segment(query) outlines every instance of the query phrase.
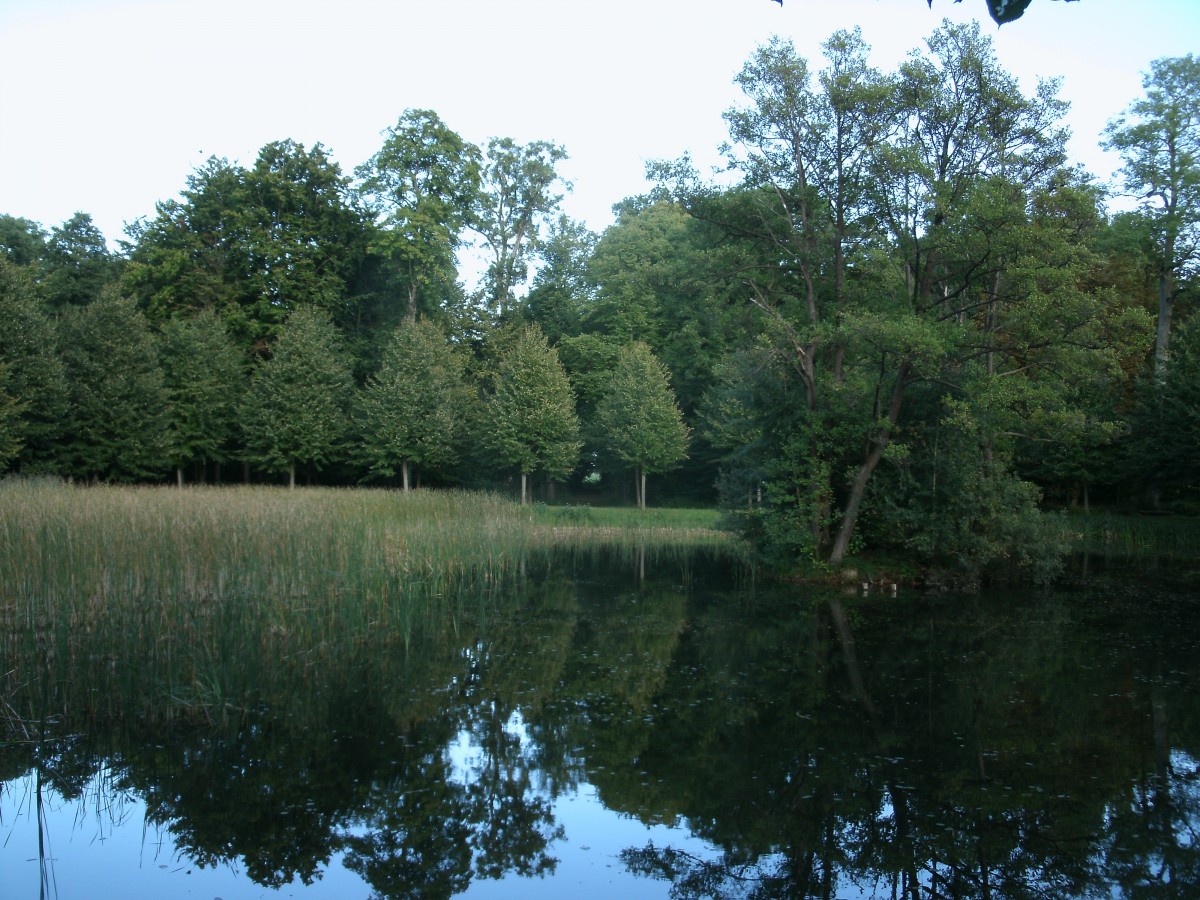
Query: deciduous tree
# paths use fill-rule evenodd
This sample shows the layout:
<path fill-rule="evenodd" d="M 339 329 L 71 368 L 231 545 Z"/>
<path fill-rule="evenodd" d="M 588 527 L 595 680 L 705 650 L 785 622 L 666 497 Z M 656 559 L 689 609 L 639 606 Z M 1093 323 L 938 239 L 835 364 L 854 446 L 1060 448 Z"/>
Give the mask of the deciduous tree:
<path fill-rule="evenodd" d="M 169 434 L 167 412 L 167 397 L 156 341 L 145 319 L 130 299 L 122 298 L 110 287 L 95 301 L 83 307 L 72 307 L 64 313 L 58 330 L 69 390 L 70 406 L 64 436 L 59 443 L 57 467 L 63 474 L 108 481 L 137 481 L 159 476 L 168 466 Z"/>
<path fill-rule="evenodd" d="M 162 330 L 161 357 L 169 403 L 169 417 L 171 456 L 176 469 L 177 482 L 182 486 L 184 464 L 195 463 L 203 476 L 207 462 L 224 460 L 229 452 L 229 443 L 236 430 L 238 404 L 246 386 L 245 359 L 233 343 L 223 323 L 214 311 L 207 310 L 189 318 L 176 317 L 168 321 Z"/>
<path fill-rule="evenodd" d="M 297 465 L 319 468 L 340 458 L 347 446 L 348 409 L 354 387 L 341 336 L 323 312 L 302 307 L 294 311 L 285 322 L 267 360 L 258 366 L 241 406 L 240 416 L 247 460 L 271 472 L 287 472 L 289 487 L 294 487 Z"/>
<path fill-rule="evenodd" d="M 380 229 L 374 240 L 374 248 L 393 269 L 404 318 L 414 322 L 421 307 L 428 313 L 432 302 L 454 285 L 456 274 L 456 252 L 462 244 L 461 236 L 476 201 L 480 175 L 480 154 L 478 148 L 461 138 L 431 110 L 407 110 L 385 134 L 384 145 L 370 160 L 356 170 L 362 194 Z"/>
<path fill-rule="evenodd" d="M 685 424 L 670 385 L 669 374 L 644 342 L 634 342 L 623 349 L 610 379 L 607 390 L 596 411 L 597 423 L 604 434 L 607 447 L 619 459 L 634 469 L 639 509 L 646 509 L 646 475 L 669 471 L 686 457 L 690 429 Z"/>
<path fill-rule="evenodd" d="M 528 502 L 527 478 L 539 470 L 554 480 L 565 478 L 575 467 L 581 445 L 579 438 L 580 426 L 571 385 L 555 351 L 536 327 L 521 330 L 514 344 L 501 360 L 493 382 L 493 392 L 487 402 L 486 440 L 503 463 L 519 468 L 521 482 L 521 503 Z"/>
<path fill-rule="evenodd" d="M 54 323 L 48 317 L 37 296 L 37 291 L 29 269 L 14 265 L 0 255 L 0 363 L 7 367 L 6 390 L 16 403 L 20 413 L 11 426 L 21 451 L 14 461 L 22 471 L 30 472 L 50 469 L 57 450 L 57 441 L 63 431 L 68 408 L 68 395 L 62 360 L 59 355 Z"/>
<path fill-rule="evenodd" d="M 1158 281 L 1158 314 L 1155 353 L 1155 372 L 1160 379 L 1165 373 L 1169 356 L 1169 344 L 1175 297 L 1179 278 L 1194 274 L 1200 262 L 1200 61 L 1191 55 L 1155 60 L 1143 80 L 1144 97 L 1132 103 L 1125 113 L 1112 121 L 1106 130 L 1107 148 L 1119 151 L 1124 161 L 1122 175 L 1126 191 L 1138 198 L 1152 237 Z"/>
<path fill-rule="evenodd" d="M 564 148 L 546 141 L 536 141 L 521 146 L 510 138 L 491 138 L 484 154 L 481 186 L 471 227 L 478 233 L 486 246 L 490 258 L 484 278 L 486 298 L 490 308 L 503 315 L 515 298 L 515 290 L 527 280 L 530 259 L 543 245 L 543 223 L 554 218 L 563 195 L 555 192 L 559 184 L 565 185 L 555 166 L 568 157 Z"/>
<path fill-rule="evenodd" d="M 413 464 L 434 469 L 452 464 L 458 457 L 458 443 L 464 427 L 467 397 L 463 361 L 438 328 L 427 320 L 399 323 L 385 349 L 381 367 L 368 381 L 358 400 L 358 423 L 361 434 L 362 454 L 373 476 L 392 476 L 400 469 L 404 491 L 409 491 Z"/>

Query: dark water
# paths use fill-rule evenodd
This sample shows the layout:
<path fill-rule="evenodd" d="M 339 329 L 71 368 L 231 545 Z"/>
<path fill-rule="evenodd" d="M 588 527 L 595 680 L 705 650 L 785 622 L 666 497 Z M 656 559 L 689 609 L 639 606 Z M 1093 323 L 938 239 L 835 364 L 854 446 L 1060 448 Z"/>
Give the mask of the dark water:
<path fill-rule="evenodd" d="M 1094 572 L 1053 590 L 856 596 L 804 587 L 764 587 L 697 563 L 652 563 L 643 576 L 629 566 L 568 567 L 531 578 L 521 594 L 479 603 L 478 610 L 379 661 L 352 658 L 287 701 L 276 698 L 224 718 L 164 717 L 119 708 L 122 697 L 108 699 L 111 715 L 61 713 L 35 730 L 11 715 L 0 752 L 0 897 L 267 897 L 644 897 L 851 898 L 1200 897 L 1200 595 L 1185 578 Z"/>

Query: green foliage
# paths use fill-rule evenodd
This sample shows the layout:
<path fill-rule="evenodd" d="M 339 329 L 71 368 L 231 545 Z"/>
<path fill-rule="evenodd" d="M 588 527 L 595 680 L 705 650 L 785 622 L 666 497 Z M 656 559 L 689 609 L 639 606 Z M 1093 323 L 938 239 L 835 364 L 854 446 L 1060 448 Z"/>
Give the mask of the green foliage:
<path fill-rule="evenodd" d="M 169 448 L 168 399 L 156 341 L 146 321 L 132 301 L 109 291 L 87 306 L 70 308 L 64 313 L 58 331 L 61 355 L 67 378 L 70 405 L 64 437 L 60 442 L 55 468 L 78 477 L 108 481 L 138 481 L 157 476 L 166 469 Z"/>
<path fill-rule="evenodd" d="M 289 473 L 289 484 L 294 484 L 297 465 L 318 467 L 341 459 L 347 447 L 349 421 L 348 412 L 353 384 L 341 337 L 323 312 L 300 307 L 286 320 L 267 360 L 257 367 L 240 410 L 246 459 L 268 471 Z"/>
<path fill-rule="evenodd" d="M 575 468 L 581 444 L 579 437 L 580 426 L 571 385 L 556 352 L 537 328 L 525 328 L 517 335 L 514 343 L 501 360 L 493 381 L 493 391 L 486 404 L 487 442 L 501 462 L 518 468 L 523 477 L 541 470 L 554 479 L 565 478 Z"/>
<path fill-rule="evenodd" d="M 262 348 L 293 308 L 303 304 L 318 307 L 331 317 L 349 318 L 353 311 L 354 284 L 364 261 L 368 231 L 364 216 L 350 203 L 348 181 L 320 143 L 310 149 L 287 139 L 265 145 L 249 170 L 215 157 L 190 176 L 182 201 L 160 202 L 154 219 L 135 228 L 125 285 L 153 319 L 160 320 L 180 312 L 216 309 L 240 344 Z"/>
<path fill-rule="evenodd" d="M 562 338 L 579 334 L 584 313 L 594 298 L 595 288 L 589 268 L 599 238 L 582 224 L 561 215 L 552 227 L 541 251 L 542 265 L 534 277 L 525 305 L 525 313 L 543 332 L 551 343 L 557 345 Z"/>
<path fill-rule="evenodd" d="M 1147 492 L 1151 507 L 1158 501 L 1193 515 L 1200 510 L 1200 353 L 1200 320 L 1192 318 L 1179 329 L 1172 343 L 1170 363 L 1163 378 L 1144 381 L 1139 386 L 1136 405 L 1131 415 L 1130 432 L 1124 443 L 1132 478 Z"/>
<path fill-rule="evenodd" d="M 1005 450 L 988 442 L 992 431 L 973 414 L 976 408 L 950 398 L 943 398 L 940 414 L 930 408 L 931 417 L 906 426 L 904 451 L 889 456 L 869 495 L 874 514 L 868 517 L 871 545 L 903 556 L 952 578 L 1029 578 L 1044 582 L 1057 574 L 1067 547 L 1061 528 L 1039 510 L 1040 490 L 1015 476 Z"/>
<path fill-rule="evenodd" d="M 46 234 L 38 223 L 27 219 L 6 214 L 0 214 L 0 254 L 12 264 L 25 267 L 38 265 L 43 260 L 46 250 Z"/>
<path fill-rule="evenodd" d="M 469 396 L 464 378 L 464 364 L 458 352 L 450 346 L 442 332 L 427 320 L 400 323 L 386 346 L 380 370 L 370 378 L 358 397 L 357 417 L 362 446 L 361 451 L 370 474 L 376 477 L 395 475 L 398 468 L 402 471 L 405 490 L 410 486 L 410 464 L 425 466 L 432 470 L 444 469 L 456 462 L 464 429 Z"/>
<path fill-rule="evenodd" d="M 104 288 L 115 281 L 118 269 L 117 261 L 110 255 L 105 238 L 86 213 L 77 213 L 60 226 L 52 228 L 46 244 L 41 267 L 41 283 L 46 302 L 55 310 L 84 305 L 95 300 Z"/>
<path fill-rule="evenodd" d="M 160 344 L 160 356 L 169 402 L 170 439 L 172 460 L 178 468 L 192 462 L 223 461 L 228 455 L 230 442 L 236 432 L 238 404 L 245 389 L 245 367 L 243 357 L 234 345 L 222 321 L 210 310 L 189 318 L 173 318 L 163 326 Z"/>
<path fill-rule="evenodd" d="M 21 448 L 20 427 L 20 420 L 26 405 L 9 390 L 10 372 L 8 365 L 0 360 L 0 470 L 6 468 L 17 456 Z"/>
<path fill-rule="evenodd" d="M 1131 196 L 1140 198 L 1140 210 L 1149 229 L 1152 258 L 1158 282 L 1158 327 L 1155 352 L 1155 372 L 1161 377 L 1168 364 L 1174 301 L 1179 279 L 1194 276 L 1200 263 L 1200 61 L 1190 54 L 1183 57 L 1156 59 L 1142 81 L 1146 96 L 1132 103 L 1125 114 L 1114 119 L 1106 129 L 1106 148 L 1120 152 L 1124 162 L 1122 171 L 1125 187 Z"/>
<path fill-rule="evenodd" d="M 555 188 L 562 180 L 556 169 L 557 164 L 568 157 L 565 148 L 546 141 L 536 141 L 521 146 L 509 138 L 491 138 L 483 157 L 480 189 L 470 225 L 481 237 L 490 258 L 484 278 L 485 299 L 489 308 L 503 314 L 516 298 L 515 290 L 527 280 L 529 260 L 543 245 L 545 236 L 542 232 L 543 223 L 554 218 L 561 199 Z"/>
<path fill-rule="evenodd" d="M 455 280 L 455 254 L 479 188 L 480 151 L 453 131 L 431 110 L 407 110 L 386 133 L 383 147 L 356 172 L 360 182 L 360 191 L 380 227 L 372 242 L 373 250 L 386 261 L 388 277 L 403 300 L 402 315 L 412 322 L 420 311 L 430 312 Z"/>
<path fill-rule="evenodd" d="M 0 257 L 0 323 L 0 364 L 6 368 L 5 391 L 14 403 L 10 408 L 12 438 L 21 449 L 15 461 L 22 471 L 33 472 L 50 468 L 67 413 L 68 392 L 62 361 L 59 355 L 53 322 L 46 316 L 28 272 Z"/>
<path fill-rule="evenodd" d="M 626 346 L 620 354 L 604 395 L 596 409 L 596 423 L 603 435 L 607 449 L 623 462 L 634 469 L 638 479 L 639 506 L 645 508 L 644 474 L 659 474 L 675 467 L 686 457 L 690 431 L 684 422 L 670 386 L 669 374 L 645 343 L 636 342 Z"/>

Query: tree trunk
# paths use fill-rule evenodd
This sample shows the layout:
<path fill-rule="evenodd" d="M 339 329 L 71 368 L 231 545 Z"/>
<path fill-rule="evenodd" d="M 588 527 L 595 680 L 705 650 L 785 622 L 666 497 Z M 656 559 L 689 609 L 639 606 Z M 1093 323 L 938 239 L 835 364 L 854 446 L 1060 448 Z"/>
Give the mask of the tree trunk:
<path fill-rule="evenodd" d="M 640 469 L 638 471 L 638 487 L 639 507 L 642 511 L 646 509 L 646 473 Z"/>
<path fill-rule="evenodd" d="M 839 567 L 847 554 L 867 485 L 887 446 L 891 431 L 897 423 L 911 365 L 907 362 L 902 365 L 897 373 L 887 412 L 887 424 L 882 428 L 854 479 L 842 518 L 842 522 L 829 559 L 829 565 Z"/>
<path fill-rule="evenodd" d="M 296 484 L 295 473 L 295 464 L 291 463 L 289 466 L 289 489 L 294 489 Z"/>
<path fill-rule="evenodd" d="M 408 493 L 410 489 L 410 464 L 407 459 L 402 462 L 402 472 L 403 492 Z"/>
<path fill-rule="evenodd" d="M 182 489 L 184 485 L 183 471 L 182 466 L 176 466 L 176 473 L 177 487 Z"/>
<path fill-rule="evenodd" d="M 409 286 L 405 316 L 408 322 L 412 323 L 416 321 L 417 313 L 417 285 L 414 280 Z"/>
<path fill-rule="evenodd" d="M 521 505 L 524 506 L 527 504 L 527 475 L 523 470 L 521 473 Z"/>
<path fill-rule="evenodd" d="M 1170 288 L 1170 272 L 1162 271 L 1159 275 L 1159 285 L 1158 289 L 1159 305 L 1157 325 L 1154 367 L 1156 379 L 1161 380 L 1165 377 L 1169 353 L 1169 344 L 1173 307 L 1173 299 Z"/>

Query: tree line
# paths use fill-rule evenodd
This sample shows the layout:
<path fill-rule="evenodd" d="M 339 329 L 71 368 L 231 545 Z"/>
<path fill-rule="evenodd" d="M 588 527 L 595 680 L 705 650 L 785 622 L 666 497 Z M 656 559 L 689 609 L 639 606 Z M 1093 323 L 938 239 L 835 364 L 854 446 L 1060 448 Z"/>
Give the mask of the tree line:
<path fill-rule="evenodd" d="M 1101 502 L 1131 509 L 1195 511 L 1200 482 L 1199 329 L 1190 323 L 1200 236 L 1200 68 L 1193 56 L 1155 61 L 1140 97 L 1114 113 L 1104 144 L 1122 155 L 1124 205 L 1066 156 L 1065 106 L 1052 80 L 1024 93 L 977 26 L 944 23 L 893 72 L 875 70 L 859 31 L 832 34 L 815 66 L 779 38 L 757 49 L 736 77 L 745 99 L 728 112 L 722 171 L 702 174 L 687 158 L 649 164 L 654 190 L 615 204 L 616 222 L 599 235 L 561 214 L 563 148 L 548 141 L 467 143 L 431 110 L 406 110 L 371 158 L 346 176 L 320 145 L 269 143 L 250 167 L 210 158 L 152 218 L 131 225 L 115 254 L 84 213 L 50 230 L 15 216 L 0 216 L 0 458 L 11 471 L 122 481 L 271 477 L 341 483 L 509 485 L 524 498 L 565 482 L 574 497 L 620 484 L 645 504 L 647 474 L 670 496 L 721 503 L 766 557 L 784 566 L 803 559 L 836 566 L 862 548 L 886 549 L 970 571 L 1051 567 L 1057 551 L 1044 509 Z"/>

